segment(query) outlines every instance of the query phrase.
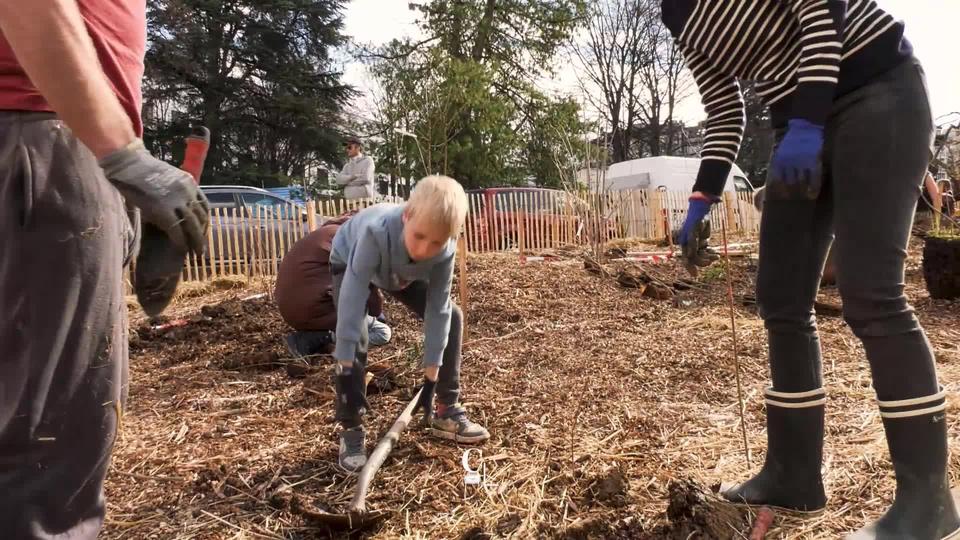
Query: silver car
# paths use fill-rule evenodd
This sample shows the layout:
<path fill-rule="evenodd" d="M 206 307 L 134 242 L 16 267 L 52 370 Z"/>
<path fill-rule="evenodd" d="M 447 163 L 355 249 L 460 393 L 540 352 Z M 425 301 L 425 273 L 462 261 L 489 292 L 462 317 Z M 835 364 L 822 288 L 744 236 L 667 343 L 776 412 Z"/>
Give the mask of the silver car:
<path fill-rule="evenodd" d="M 247 186 L 201 185 L 201 189 L 209 201 L 211 209 L 211 240 L 205 255 L 206 265 L 216 266 L 216 273 L 247 272 L 242 263 L 248 268 L 251 263 L 267 264 L 258 271 L 272 273 L 269 268 L 276 265 L 293 243 L 308 232 L 307 213 L 302 205 L 259 188 Z"/>

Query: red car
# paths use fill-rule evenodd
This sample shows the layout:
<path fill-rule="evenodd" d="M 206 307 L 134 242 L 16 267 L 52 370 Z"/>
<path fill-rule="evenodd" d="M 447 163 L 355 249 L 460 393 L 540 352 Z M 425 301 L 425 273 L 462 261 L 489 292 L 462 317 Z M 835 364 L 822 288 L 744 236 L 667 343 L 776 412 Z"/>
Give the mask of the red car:
<path fill-rule="evenodd" d="M 584 236 L 582 215 L 586 202 L 564 191 L 553 189 L 521 187 L 498 187 L 473 190 L 467 192 L 470 203 L 470 216 L 467 226 L 467 240 L 471 251 L 485 251 L 507 249 L 520 245 L 522 231 L 524 249 L 545 249 L 567 244 L 579 243 Z"/>

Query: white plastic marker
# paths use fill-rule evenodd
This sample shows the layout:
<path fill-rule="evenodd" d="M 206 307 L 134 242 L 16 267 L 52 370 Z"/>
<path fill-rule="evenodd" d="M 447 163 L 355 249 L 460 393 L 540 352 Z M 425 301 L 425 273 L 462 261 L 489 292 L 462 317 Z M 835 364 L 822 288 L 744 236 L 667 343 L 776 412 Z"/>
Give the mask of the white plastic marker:
<path fill-rule="evenodd" d="M 464 484 L 468 486 L 474 485 L 480 485 L 483 479 L 480 470 L 482 470 L 484 466 L 482 460 L 482 451 L 475 448 L 470 448 L 465 450 L 462 456 L 462 465 L 466 473 L 464 479 Z M 477 452 L 481 461 L 479 465 L 480 469 L 472 469 L 469 463 L 469 459 L 472 452 Z"/>

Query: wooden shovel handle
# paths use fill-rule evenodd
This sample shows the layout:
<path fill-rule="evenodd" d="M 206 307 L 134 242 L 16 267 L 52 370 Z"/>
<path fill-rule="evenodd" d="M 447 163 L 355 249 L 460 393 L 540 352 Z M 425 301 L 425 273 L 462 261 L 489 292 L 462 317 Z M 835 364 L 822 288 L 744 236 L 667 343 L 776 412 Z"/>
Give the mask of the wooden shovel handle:
<path fill-rule="evenodd" d="M 399 439 L 400 435 L 410 422 L 413 410 L 420 398 L 420 390 L 413 397 L 385 435 L 381 439 L 369 457 L 365 465 L 361 470 L 358 476 L 355 494 L 349 507 L 351 512 L 365 512 L 365 499 L 371 483 L 375 475 Z"/>

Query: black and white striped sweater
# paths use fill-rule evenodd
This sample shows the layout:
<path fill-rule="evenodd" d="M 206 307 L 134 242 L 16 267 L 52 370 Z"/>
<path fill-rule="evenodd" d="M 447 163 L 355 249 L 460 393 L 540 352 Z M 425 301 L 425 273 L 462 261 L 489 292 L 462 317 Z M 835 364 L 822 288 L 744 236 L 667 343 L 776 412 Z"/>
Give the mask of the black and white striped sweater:
<path fill-rule="evenodd" d="M 662 0 L 663 20 L 674 36 L 698 85 L 707 115 L 701 167 L 693 190 L 716 194 L 721 193 L 731 166 L 737 156 L 744 130 L 744 105 L 739 80 L 756 81 L 756 92 L 770 108 L 774 126 L 784 126 L 789 119 L 802 118 L 824 126 L 834 99 L 862 86 L 912 55 L 911 46 L 903 36 L 903 24 L 879 8 L 874 0 Z"/>

